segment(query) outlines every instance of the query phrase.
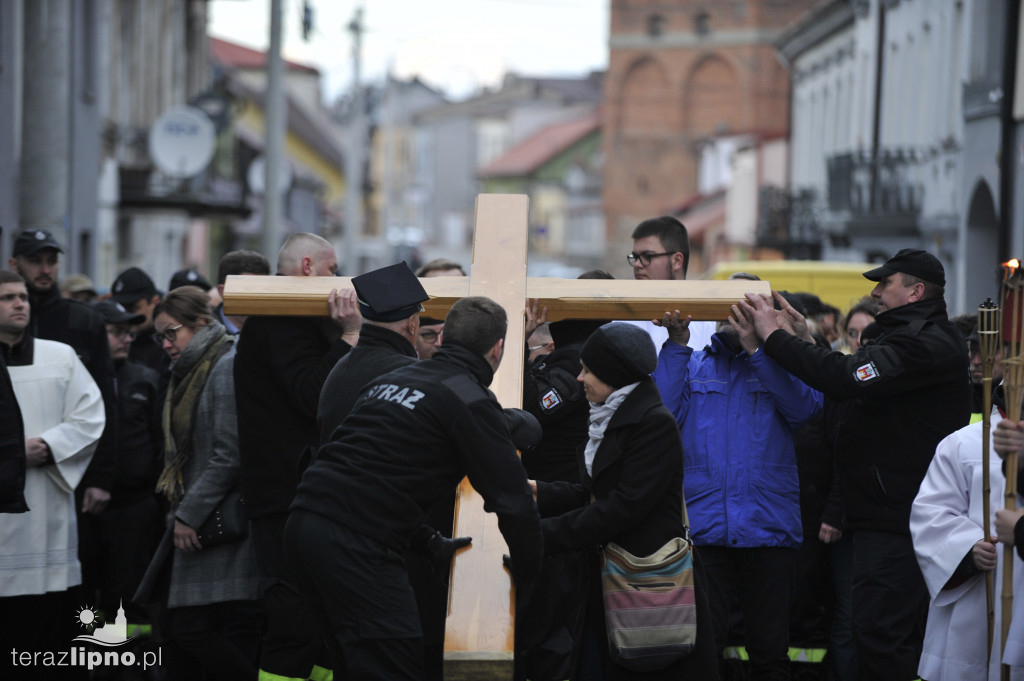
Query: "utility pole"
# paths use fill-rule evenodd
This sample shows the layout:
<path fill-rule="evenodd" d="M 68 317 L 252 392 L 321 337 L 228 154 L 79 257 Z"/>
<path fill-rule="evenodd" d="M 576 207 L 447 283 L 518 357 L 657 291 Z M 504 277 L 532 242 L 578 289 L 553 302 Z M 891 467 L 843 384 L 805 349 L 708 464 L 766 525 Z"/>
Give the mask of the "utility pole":
<path fill-rule="evenodd" d="M 343 262 L 345 263 L 344 274 L 351 276 L 357 275 L 358 261 L 357 245 L 361 237 L 363 218 L 362 194 L 363 178 L 364 107 L 361 87 L 361 43 L 364 30 L 362 19 L 363 7 L 358 7 L 347 28 L 352 35 L 352 62 L 353 72 L 351 105 L 348 126 L 348 142 L 345 159 L 345 175 L 347 191 L 344 247 Z"/>
<path fill-rule="evenodd" d="M 283 76 L 283 62 L 281 56 L 281 42 L 283 18 L 281 0 L 271 0 L 270 29 L 270 43 L 267 55 L 266 141 L 265 188 L 263 206 L 263 222 L 262 249 L 265 256 L 274 262 L 281 245 L 283 228 L 283 198 L 280 180 L 283 163 L 286 116 Z"/>

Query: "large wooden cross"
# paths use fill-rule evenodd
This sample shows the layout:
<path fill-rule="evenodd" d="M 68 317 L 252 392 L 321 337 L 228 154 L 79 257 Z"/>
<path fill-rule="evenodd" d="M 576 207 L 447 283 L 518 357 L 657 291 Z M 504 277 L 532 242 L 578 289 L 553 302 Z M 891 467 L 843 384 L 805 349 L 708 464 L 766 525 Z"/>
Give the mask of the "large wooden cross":
<path fill-rule="evenodd" d="M 480 195 L 477 199 L 471 277 L 430 277 L 420 280 L 431 299 L 424 304 L 428 317 L 444 318 L 453 302 L 468 295 L 484 295 L 501 304 L 510 315 L 505 354 L 491 388 L 504 407 L 521 407 L 526 299 L 539 298 L 550 322 L 562 319 L 656 319 L 671 309 L 701 320 L 724 320 L 732 307 L 747 292 L 769 294 L 769 282 L 735 281 L 676 281 L 568 280 L 552 278 L 527 278 L 528 200 L 525 195 Z M 482 499 L 464 479 L 458 490 L 454 536 L 471 536 L 474 543 L 456 556 L 452 568 L 445 648 L 445 679 L 512 679 L 514 604 L 510 577 L 502 565 L 502 554 L 508 552 L 494 516 L 484 512 Z M 225 310 L 228 314 L 321 316 L 326 314 L 326 299 L 331 289 L 351 286 L 348 278 L 229 276 L 224 292 Z"/>

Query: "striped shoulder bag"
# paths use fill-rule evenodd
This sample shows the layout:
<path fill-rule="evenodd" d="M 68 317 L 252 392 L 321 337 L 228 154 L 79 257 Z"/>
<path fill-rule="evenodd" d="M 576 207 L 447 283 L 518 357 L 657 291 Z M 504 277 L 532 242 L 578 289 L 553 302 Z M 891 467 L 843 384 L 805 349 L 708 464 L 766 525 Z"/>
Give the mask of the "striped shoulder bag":
<path fill-rule="evenodd" d="M 634 671 L 652 671 L 666 667 L 690 652 L 694 647 L 697 633 L 692 544 L 689 537 L 689 521 L 684 497 L 682 505 L 684 536 L 673 538 L 654 553 L 645 557 L 637 557 L 610 541 L 603 550 L 602 569 L 602 584 L 607 633 L 611 659 L 618 665 Z"/>

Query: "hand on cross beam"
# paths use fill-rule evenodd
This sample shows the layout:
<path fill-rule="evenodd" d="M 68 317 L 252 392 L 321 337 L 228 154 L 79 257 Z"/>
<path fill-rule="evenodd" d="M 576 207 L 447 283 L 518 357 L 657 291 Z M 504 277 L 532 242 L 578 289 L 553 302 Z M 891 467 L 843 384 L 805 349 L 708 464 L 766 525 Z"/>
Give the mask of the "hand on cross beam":
<path fill-rule="evenodd" d="M 331 321 L 342 330 L 342 339 L 354 347 L 358 340 L 362 319 L 355 290 L 347 287 L 339 292 L 338 289 L 332 289 L 328 297 L 328 307 Z"/>
<path fill-rule="evenodd" d="M 655 319 L 651 320 L 655 325 L 664 327 L 668 332 L 670 341 L 683 346 L 687 346 L 690 336 L 689 324 L 692 320 L 692 316 L 688 315 L 685 320 L 680 319 L 680 310 L 675 310 L 671 312 L 666 311 L 662 319 Z"/>
<path fill-rule="evenodd" d="M 540 326 L 547 322 L 548 307 L 540 308 L 540 303 L 539 299 L 534 298 L 527 300 L 527 304 L 525 309 L 526 317 L 524 332 L 524 340 L 528 340 L 534 331 Z"/>
<path fill-rule="evenodd" d="M 746 293 L 746 299 L 731 307 L 739 311 L 749 319 L 761 341 L 766 341 L 770 334 L 781 329 L 788 333 L 792 333 L 784 325 L 773 305 L 771 297 L 758 294 Z"/>

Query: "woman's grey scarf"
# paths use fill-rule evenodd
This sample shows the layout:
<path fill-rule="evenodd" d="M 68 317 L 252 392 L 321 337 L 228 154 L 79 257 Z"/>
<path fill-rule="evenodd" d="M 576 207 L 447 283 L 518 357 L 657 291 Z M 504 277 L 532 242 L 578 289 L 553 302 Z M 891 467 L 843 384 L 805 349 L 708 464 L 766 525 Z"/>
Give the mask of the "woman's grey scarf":
<path fill-rule="evenodd" d="M 590 414 L 588 424 L 589 439 L 584 452 L 585 464 L 588 475 L 593 475 L 592 471 L 593 463 L 596 453 L 603 439 L 606 428 L 612 416 L 620 405 L 640 383 L 636 382 L 613 391 L 603 404 L 590 403 Z"/>

